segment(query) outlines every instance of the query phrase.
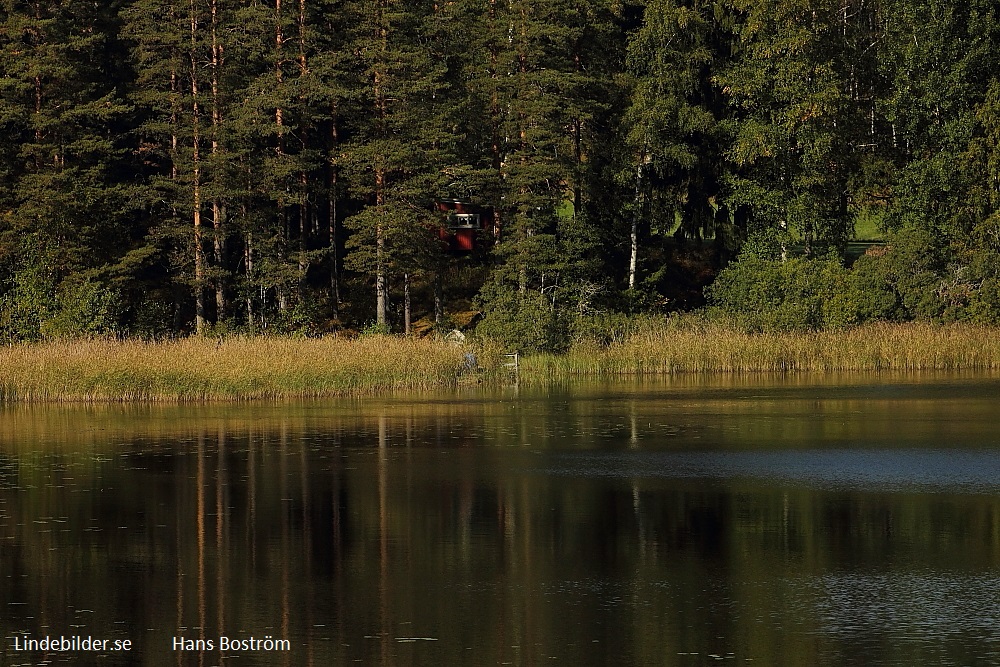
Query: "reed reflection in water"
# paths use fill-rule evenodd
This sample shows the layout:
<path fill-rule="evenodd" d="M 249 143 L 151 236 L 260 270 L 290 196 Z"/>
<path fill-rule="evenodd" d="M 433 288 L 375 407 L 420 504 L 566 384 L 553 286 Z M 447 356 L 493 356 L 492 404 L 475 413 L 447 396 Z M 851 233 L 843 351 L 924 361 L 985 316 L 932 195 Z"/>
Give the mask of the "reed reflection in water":
<path fill-rule="evenodd" d="M 724 660 L 748 664 L 988 664 L 1000 661 L 996 590 L 1000 543 L 1000 475 L 992 435 L 997 402 L 987 381 L 857 386 L 626 387 L 535 395 L 456 396 L 264 406 L 125 408 L 9 408 L 0 415 L 0 599 L 3 605 L 4 664 L 280 665 L 585 664 L 699 665 Z M 12 650 L 14 636 L 79 635 L 132 639 L 137 647 L 129 655 L 28 654 Z M 218 636 L 289 639 L 289 652 L 219 652 Z M 174 637 L 215 642 L 213 650 L 173 651 Z"/>

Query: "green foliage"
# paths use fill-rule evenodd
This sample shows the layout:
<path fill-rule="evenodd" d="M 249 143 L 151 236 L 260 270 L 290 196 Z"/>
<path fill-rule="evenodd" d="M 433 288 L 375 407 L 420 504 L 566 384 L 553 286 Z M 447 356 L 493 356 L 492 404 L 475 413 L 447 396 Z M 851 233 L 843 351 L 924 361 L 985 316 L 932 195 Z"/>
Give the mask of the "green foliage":
<path fill-rule="evenodd" d="M 562 309 L 554 308 L 551 299 L 536 291 L 521 293 L 513 289 L 494 286 L 485 289 L 481 298 L 487 314 L 483 321 L 476 327 L 476 336 L 481 339 L 498 341 L 506 350 L 523 353 L 546 352 L 559 352 L 567 349 L 571 341 L 571 316 Z"/>
<path fill-rule="evenodd" d="M 52 316 L 41 324 L 41 333 L 46 338 L 72 338 L 115 335 L 121 331 L 121 321 L 123 313 L 123 306 L 121 294 L 113 289 L 94 281 L 86 280 L 67 280 L 61 285 L 56 296 L 56 309 Z"/>
<path fill-rule="evenodd" d="M 846 15 L 843 26 L 838 25 L 844 10 L 839 1 L 770 0 L 759 2 L 732 1 L 732 6 L 743 18 L 737 29 L 738 56 L 717 77 L 735 113 L 724 122 L 731 139 L 726 153 L 732 167 L 727 179 L 731 189 L 730 206 L 750 209 L 759 229 L 789 229 L 803 242 L 807 250 L 842 247 L 850 233 L 846 207 L 848 178 L 852 167 L 851 130 L 860 124 L 855 116 L 861 107 L 848 98 L 848 74 L 858 65 L 851 52 Z M 853 16 L 862 26 L 868 10 L 858 11 Z"/>
<path fill-rule="evenodd" d="M 130 325 L 127 329 L 127 335 L 147 340 L 157 340 L 167 338 L 171 333 L 172 305 L 169 301 L 152 295 L 144 297 L 132 306 Z"/>
<path fill-rule="evenodd" d="M 643 24 L 628 39 L 626 67 L 633 80 L 630 104 L 624 118 L 625 141 L 631 154 L 618 178 L 636 190 L 636 200 L 631 203 L 633 214 L 641 218 L 651 214 L 680 220 L 678 232 L 688 236 L 704 236 L 723 233 L 715 224 L 715 200 L 719 193 L 719 169 L 722 164 L 718 141 L 718 123 L 723 112 L 710 80 L 710 72 L 721 55 L 719 47 L 721 28 L 712 19 L 713 5 L 699 1 L 651 0 L 644 7 Z"/>
<path fill-rule="evenodd" d="M 5 340 L 23 340 L 34 341 L 42 338 L 42 326 L 52 315 L 56 308 L 55 286 L 52 272 L 47 263 L 40 258 L 29 255 L 23 266 L 15 270 L 7 290 L 0 300 L 0 337 Z"/>
<path fill-rule="evenodd" d="M 897 320 L 909 313 L 901 302 L 900 284 L 891 264 L 883 258 L 863 257 L 849 270 L 834 257 L 815 259 L 799 257 L 784 261 L 758 258 L 751 255 L 742 257 L 722 272 L 707 292 L 710 306 L 717 311 L 735 317 L 738 322 L 752 330 L 814 330 L 852 326 L 874 320 Z"/>
<path fill-rule="evenodd" d="M 739 259 L 722 272 L 707 292 L 710 306 L 737 317 L 750 329 L 818 329 L 826 325 L 826 307 L 831 298 L 839 293 L 837 283 L 844 283 L 844 269 L 835 260 L 812 260 L 797 258 L 784 262 L 747 256 Z"/>
<path fill-rule="evenodd" d="M 386 324 L 380 324 L 376 322 L 370 322 L 363 327 L 359 333 L 362 338 L 368 338 L 385 336 L 389 336 L 391 332 Z"/>
<path fill-rule="evenodd" d="M 322 321 L 323 306 L 321 302 L 305 294 L 303 298 L 298 299 L 288 308 L 275 314 L 272 320 L 268 322 L 268 333 L 273 334 L 306 337 L 316 336 L 320 333 L 318 324 Z"/>
<path fill-rule="evenodd" d="M 70 278 L 57 285 L 50 265 L 36 254 L 25 261 L 22 267 L 14 272 L 9 288 L 0 300 L 0 338 L 13 341 L 18 340 L 36 341 L 44 338 L 48 339 L 114 335 L 120 332 L 124 308 L 122 296 L 118 291 L 97 281 L 86 278 Z"/>
<path fill-rule="evenodd" d="M 574 340 L 614 341 L 624 330 L 612 312 L 662 312 L 699 303 L 681 296 L 675 275 L 697 263 L 703 285 L 732 255 L 741 254 L 710 292 L 715 311 L 736 314 L 754 328 L 835 328 L 878 319 L 993 322 L 1000 318 L 1000 47 L 1000 22 L 992 0 L 888 0 L 879 3 L 791 0 L 597 0 L 423 1 L 312 0 L 296 3 L 41 0 L 6 4 L 0 12 L 0 336 L 7 340 L 128 333 L 155 337 L 186 331 L 195 320 L 203 333 L 280 331 L 312 334 L 332 318 L 354 329 L 373 315 L 385 325 L 400 300 L 388 292 L 409 276 L 414 318 L 428 317 L 446 294 L 445 312 L 466 309 L 479 286 L 484 330 L 523 350 L 562 350 Z M 497 213 L 470 256 L 444 253 L 436 201 L 465 200 Z M 838 254 L 854 234 L 888 240 L 847 268 Z"/>
<path fill-rule="evenodd" d="M 1000 311 L 1000 257 L 992 252 L 971 253 L 963 262 L 922 227 L 893 232 L 888 245 L 874 247 L 847 269 L 834 258 L 811 259 L 799 257 L 783 261 L 746 253 L 722 272 L 707 292 L 713 312 L 736 318 L 741 324 L 753 330 L 776 329 L 780 330 L 838 328 L 873 321 L 910 321 L 994 323 Z"/>

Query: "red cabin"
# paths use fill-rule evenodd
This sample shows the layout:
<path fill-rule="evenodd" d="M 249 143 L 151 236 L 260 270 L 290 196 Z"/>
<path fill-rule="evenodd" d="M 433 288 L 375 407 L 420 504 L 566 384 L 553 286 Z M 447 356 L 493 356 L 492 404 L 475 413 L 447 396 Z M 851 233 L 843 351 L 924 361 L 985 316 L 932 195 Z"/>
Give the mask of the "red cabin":
<path fill-rule="evenodd" d="M 451 200 L 436 202 L 437 210 L 447 214 L 446 227 L 440 230 L 440 238 L 448 243 L 451 250 L 456 251 L 474 251 L 477 232 L 492 226 L 493 218 L 492 209 L 467 202 Z"/>

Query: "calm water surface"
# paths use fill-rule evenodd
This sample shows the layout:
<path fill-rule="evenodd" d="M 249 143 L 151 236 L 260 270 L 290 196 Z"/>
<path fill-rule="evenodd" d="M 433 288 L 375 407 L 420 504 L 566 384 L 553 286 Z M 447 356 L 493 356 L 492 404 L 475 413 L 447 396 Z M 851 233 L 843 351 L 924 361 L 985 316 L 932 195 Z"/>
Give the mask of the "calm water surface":
<path fill-rule="evenodd" d="M 283 405 L 121 407 L 0 407 L 0 664 L 207 665 L 710 665 L 996 665 L 1000 656 L 1000 378 L 934 375 L 681 380 L 534 390 L 466 391 L 450 394 Z M 132 652 L 24 651 L 24 641 L 48 636 L 132 641 Z M 289 640 L 289 652 L 218 650 L 221 637 Z"/>

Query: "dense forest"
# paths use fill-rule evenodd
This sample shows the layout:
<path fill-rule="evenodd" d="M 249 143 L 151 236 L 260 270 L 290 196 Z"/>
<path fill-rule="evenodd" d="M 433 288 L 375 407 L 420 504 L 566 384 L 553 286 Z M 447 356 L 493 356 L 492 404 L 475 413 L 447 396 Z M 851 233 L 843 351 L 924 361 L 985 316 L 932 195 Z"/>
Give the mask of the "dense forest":
<path fill-rule="evenodd" d="M 440 331 L 467 323 L 472 311 L 485 313 L 478 330 L 528 349 L 557 349 L 612 318 L 706 307 L 751 328 L 823 328 L 873 320 L 1000 321 L 1000 14 L 988 0 L 371 0 L 3 0 L 0 12 L 0 338 L 10 341 L 82 335 L 160 336 L 235 332 Z M 474 242 L 457 247 L 455 201 L 475 211 Z"/>

